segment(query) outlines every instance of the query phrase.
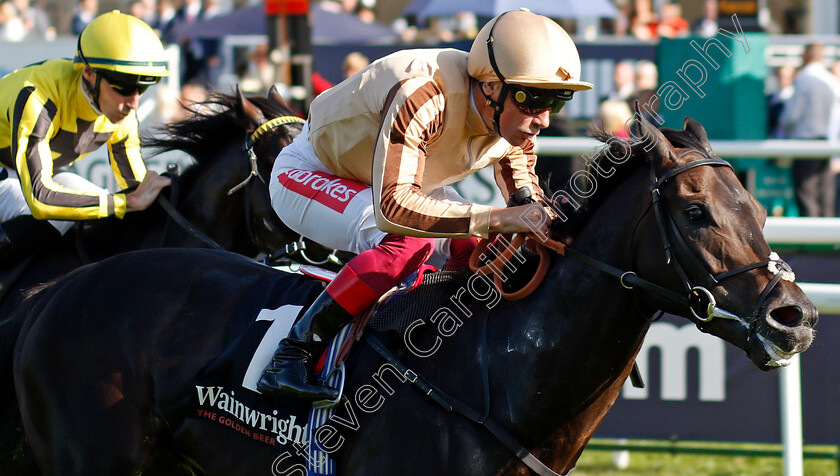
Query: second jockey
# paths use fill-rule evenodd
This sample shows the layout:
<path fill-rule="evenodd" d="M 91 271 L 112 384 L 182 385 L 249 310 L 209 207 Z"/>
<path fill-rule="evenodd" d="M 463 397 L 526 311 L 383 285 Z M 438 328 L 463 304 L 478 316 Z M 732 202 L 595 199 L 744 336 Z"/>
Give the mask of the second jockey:
<path fill-rule="evenodd" d="M 339 391 L 320 382 L 313 373 L 314 362 L 343 324 L 375 303 L 384 293 L 421 267 L 435 248 L 456 262 L 465 263 L 474 244 L 472 237 L 487 237 L 492 233 L 534 232 L 528 224 L 548 223 L 546 208 L 532 205 L 504 208 L 467 203 L 449 185 L 493 164 L 496 181 L 504 197 L 525 186 L 537 197 L 542 196 L 535 170 L 535 140 L 541 129 L 548 127 L 550 114 L 559 110 L 575 91 L 591 89 L 593 85 L 579 80 L 581 67 L 578 51 L 570 36 L 551 19 L 526 11 L 510 11 L 496 17 L 481 29 L 468 53 L 452 49 L 405 50 L 384 57 L 316 98 L 311 104 L 310 115 L 300 135 L 278 155 L 273 168 L 270 190 L 273 207 L 284 223 L 297 232 L 325 246 L 356 253 L 281 342 L 257 386 L 263 394 L 313 401 L 337 398 Z"/>
<path fill-rule="evenodd" d="M 140 19 L 114 11 L 98 16 L 79 35 L 75 59 L 53 59 L 18 69 L 0 79 L 0 229 L 0 270 L 11 267 L 53 243 L 70 229 L 75 221 L 98 219 L 113 216 L 121 218 L 128 212 L 143 210 L 152 204 L 162 189 L 170 184 L 170 179 L 147 170 L 141 154 L 137 114 L 141 94 L 168 74 L 163 47 L 153 30 Z M 66 168 L 103 145 L 108 145 L 109 165 L 119 188 L 138 187 L 130 192 L 112 193 Z"/>

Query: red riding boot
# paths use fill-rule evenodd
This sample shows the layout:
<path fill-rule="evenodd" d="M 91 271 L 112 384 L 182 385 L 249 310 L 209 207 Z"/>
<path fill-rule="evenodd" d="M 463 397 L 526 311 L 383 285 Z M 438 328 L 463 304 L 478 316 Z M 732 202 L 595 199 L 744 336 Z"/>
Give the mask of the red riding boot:
<path fill-rule="evenodd" d="M 260 392 L 271 396 L 292 398 L 309 401 L 332 400 L 338 398 L 338 390 L 326 385 L 319 380 L 312 369 L 329 342 L 338 332 L 343 324 L 363 312 L 377 301 L 382 294 L 420 267 L 432 250 L 432 240 L 389 234 L 378 246 L 355 257 L 343 268 L 292 329 L 289 336 L 281 341 L 271 362 L 265 370 L 257 386 Z"/>

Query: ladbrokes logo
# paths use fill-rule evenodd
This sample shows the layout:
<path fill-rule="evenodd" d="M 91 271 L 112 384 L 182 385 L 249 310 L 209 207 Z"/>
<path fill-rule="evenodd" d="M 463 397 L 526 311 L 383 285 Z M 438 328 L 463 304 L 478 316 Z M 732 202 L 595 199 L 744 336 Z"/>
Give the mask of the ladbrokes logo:
<path fill-rule="evenodd" d="M 327 173 L 307 170 L 293 169 L 279 174 L 278 179 L 282 185 L 288 189 L 306 197 L 314 200 L 342 214 L 351 199 L 358 193 L 368 187 L 364 184 L 350 179 L 341 178 Z"/>

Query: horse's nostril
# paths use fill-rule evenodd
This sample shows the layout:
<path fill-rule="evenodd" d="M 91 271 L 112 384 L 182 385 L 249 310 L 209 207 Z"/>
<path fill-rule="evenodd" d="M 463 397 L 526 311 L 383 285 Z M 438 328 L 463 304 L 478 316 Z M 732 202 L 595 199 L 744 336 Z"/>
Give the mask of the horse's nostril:
<path fill-rule="evenodd" d="M 802 312 L 798 307 L 790 306 L 786 306 L 775 309 L 770 312 L 770 317 L 775 321 L 783 325 L 791 327 L 798 325 L 802 316 Z"/>

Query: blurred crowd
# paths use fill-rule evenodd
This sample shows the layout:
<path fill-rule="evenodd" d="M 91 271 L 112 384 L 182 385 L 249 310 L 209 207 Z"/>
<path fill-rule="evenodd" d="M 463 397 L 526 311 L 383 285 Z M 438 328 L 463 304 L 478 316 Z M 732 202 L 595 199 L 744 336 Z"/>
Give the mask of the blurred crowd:
<path fill-rule="evenodd" d="M 121 9 L 140 18 L 154 28 L 165 44 L 179 44 L 181 53 L 179 77 L 180 90 L 172 91 L 164 84 L 157 88 L 156 121 L 180 120 L 184 113 L 178 102 L 188 106 L 201 103 L 213 88 L 219 87 L 219 78 L 223 68 L 219 40 L 190 38 L 180 33 L 190 25 L 226 13 L 218 0 L 123 0 L 125 7 Z M 774 72 L 775 87 L 768 99 L 768 138 L 822 139 L 837 140 L 840 133 L 840 67 L 840 61 L 831 62 L 820 45 L 812 45 L 804 50 L 801 66 L 782 66 Z M 693 5 L 694 18 L 685 18 L 680 3 L 669 0 L 611 0 L 618 10 L 618 17 L 598 20 L 598 34 L 632 37 L 644 41 L 692 36 L 711 37 L 718 33 L 718 0 L 703 0 Z M 441 43 L 472 40 L 485 20 L 468 11 L 445 17 L 425 17 L 403 14 L 405 5 L 399 8 L 379 0 L 311 0 L 323 10 L 351 15 L 366 23 L 387 24 L 406 45 L 436 45 Z M 0 0 L 0 41 L 50 40 L 58 34 L 78 35 L 93 18 L 114 6 L 103 7 L 99 0 L 77 0 L 72 14 L 55 15 L 54 0 Z M 623 60 L 615 63 L 611 93 L 600 99 L 595 124 L 607 132 L 621 136 L 626 135 L 625 123 L 632 118 L 632 106 L 637 100 L 647 105 L 658 86 L 657 67 L 650 61 Z M 834 216 L 838 210 L 836 189 L 840 158 L 830 161 L 793 160 L 792 166 L 798 206 L 802 215 Z M 272 85 L 284 86 L 276 81 L 278 58 L 272 58 L 268 45 L 248 46 L 239 52 L 234 65 L 224 67 L 233 72 L 240 87 L 247 92 L 265 91 Z M 345 79 L 366 66 L 370 60 L 358 51 L 345 57 L 342 67 Z M 795 30 L 797 12 L 786 11 L 770 30 L 776 33 L 803 33 Z M 553 117 L 547 135 L 571 135 L 577 128 L 570 128 L 563 111 Z M 315 95 L 333 85 L 314 71 L 311 80 Z M 556 18 L 571 34 L 587 36 L 572 19 Z M 257 0 L 227 0 L 224 9 L 243 7 Z M 280 93 L 289 98 L 287 90 Z"/>
<path fill-rule="evenodd" d="M 840 59 L 831 60 L 826 54 L 826 47 L 821 44 L 811 44 L 804 47 L 799 68 L 789 65 L 780 67 L 775 71 L 776 89 L 768 98 L 768 138 L 840 141 Z M 801 216 L 835 217 L 840 209 L 840 197 L 837 192 L 840 178 L 840 156 L 829 160 L 794 158 L 791 164 L 792 179 L 797 207 Z"/>
<path fill-rule="evenodd" d="M 180 79 L 182 84 L 193 82 L 212 87 L 217 84 L 222 67 L 219 40 L 186 38 L 178 33 L 187 25 L 209 19 L 224 13 L 219 0 L 107 0 L 115 3 L 119 8 L 144 20 L 158 32 L 164 43 L 177 43 L 182 49 Z M 645 41 L 694 35 L 708 37 L 717 34 L 718 0 L 703 0 L 702 14 L 697 14 L 699 7 L 694 6 L 695 18 L 685 19 L 680 2 L 669 0 L 609 0 L 616 6 L 618 17 L 599 19 L 597 31 L 603 35 L 632 36 Z M 400 7 L 376 0 L 311 0 L 327 11 L 353 15 L 363 22 L 387 24 L 408 45 L 434 45 L 442 42 L 469 41 L 476 35 L 479 27 L 485 19 L 466 11 L 447 17 L 428 17 L 402 14 L 408 0 Z M 99 0 L 77 0 L 72 15 L 56 8 L 57 0 L 0 0 L 0 41 L 23 41 L 54 38 L 57 34 L 78 34 L 98 14 L 116 6 L 112 3 L 103 6 Z M 227 68 L 239 72 L 253 84 L 266 83 L 270 73 L 264 70 L 270 67 L 265 48 L 256 46 L 238 57 L 238 64 Z M 571 34 L 584 34 L 573 19 L 555 18 Z M 227 0 L 223 9 L 228 10 L 252 4 L 258 0 Z M 317 76 L 312 82 L 328 86 Z"/>
<path fill-rule="evenodd" d="M 767 139 L 827 140 L 840 143 L 840 47 L 834 46 L 834 56 L 826 54 L 827 48 L 819 43 L 804 46 L 798 66 L 786 65 L 775 69 L 773 76 L 768 82 L 770 93 L 767 98 Z M 657 65 L 645 60 L 635 61 L 625 60 L 615 63 L 611 92 L 600 100 L 597 117 L 592 125 L 614 135 L 627 138 L 626 126 L 633 116 L 632 107 L 636 100 L 646 105 L 658 87 Z M 829 160 L 792 157 L 774 161 L 779 165 L 790 170 L 796 208 L 800 216 L 829 217 L 840 216 L 840 156 Z M 551 118 L 559 123 L 565 122 L 561 115 Z M 657 104 L 652 102 L 653 111 L 658 111 Z"/>
<path fill-rule="evenodd" d="M 0 0 L 0 40 L 14 42 L 41 39 L 53 39 L 56 35 L 56 29 L 52 26 L 48 15 L 42 5 L 38 3 L 33 3 L 29 0 Z"/>
<path fill-rule="evenodd" d="M 693 18 L 684 18 L 681 2 L 671 0 L 610 0 L 619 12 L 615 18 L 604 18 L 599 21 L 599 33 L 604 35 L 631 36 L 644 40 L 681 37 L 690 35 L 711 36 L 717 33 L 718 0 L 702 0 L 702 14 L 696 12 Z M 374 0 L 311 0 L 325 10 L 355 15 L 363 22 L 387 24 L 400 35 L 404 43 L 424 44 L 473 39 L 484 18 L 478 18 L 471 12 L 465 11 L 448 17 L 424 17 L 416 15 L 405 15 L 394 18 L 394 8 L 385 2 Z M 53 37 L 57 34 L 77 34 L 96 14 L 104 12 L 98 0 L 77 0 L 71 17 L 55 0 L 0 0 L 0 39 L 7 41 L 21 41 Z M 105 9 L 118 8 L 140 17 L 159 31 L 164 39 L 181 24 L 209 18 L 220 13 L 219 0 L 116 0 L 116 4 L 110 2 Z M 583 34 L 572 19 L 557 18 L 558 22 L 573 34 Z M 256 0 L 234 0 L 224 5 L 226 9 L 253 4 Z M 787 32 L 786 26 L 776 26 L 776 32 Z M 774 23 L 796 23 L 782 19 Z"/>

